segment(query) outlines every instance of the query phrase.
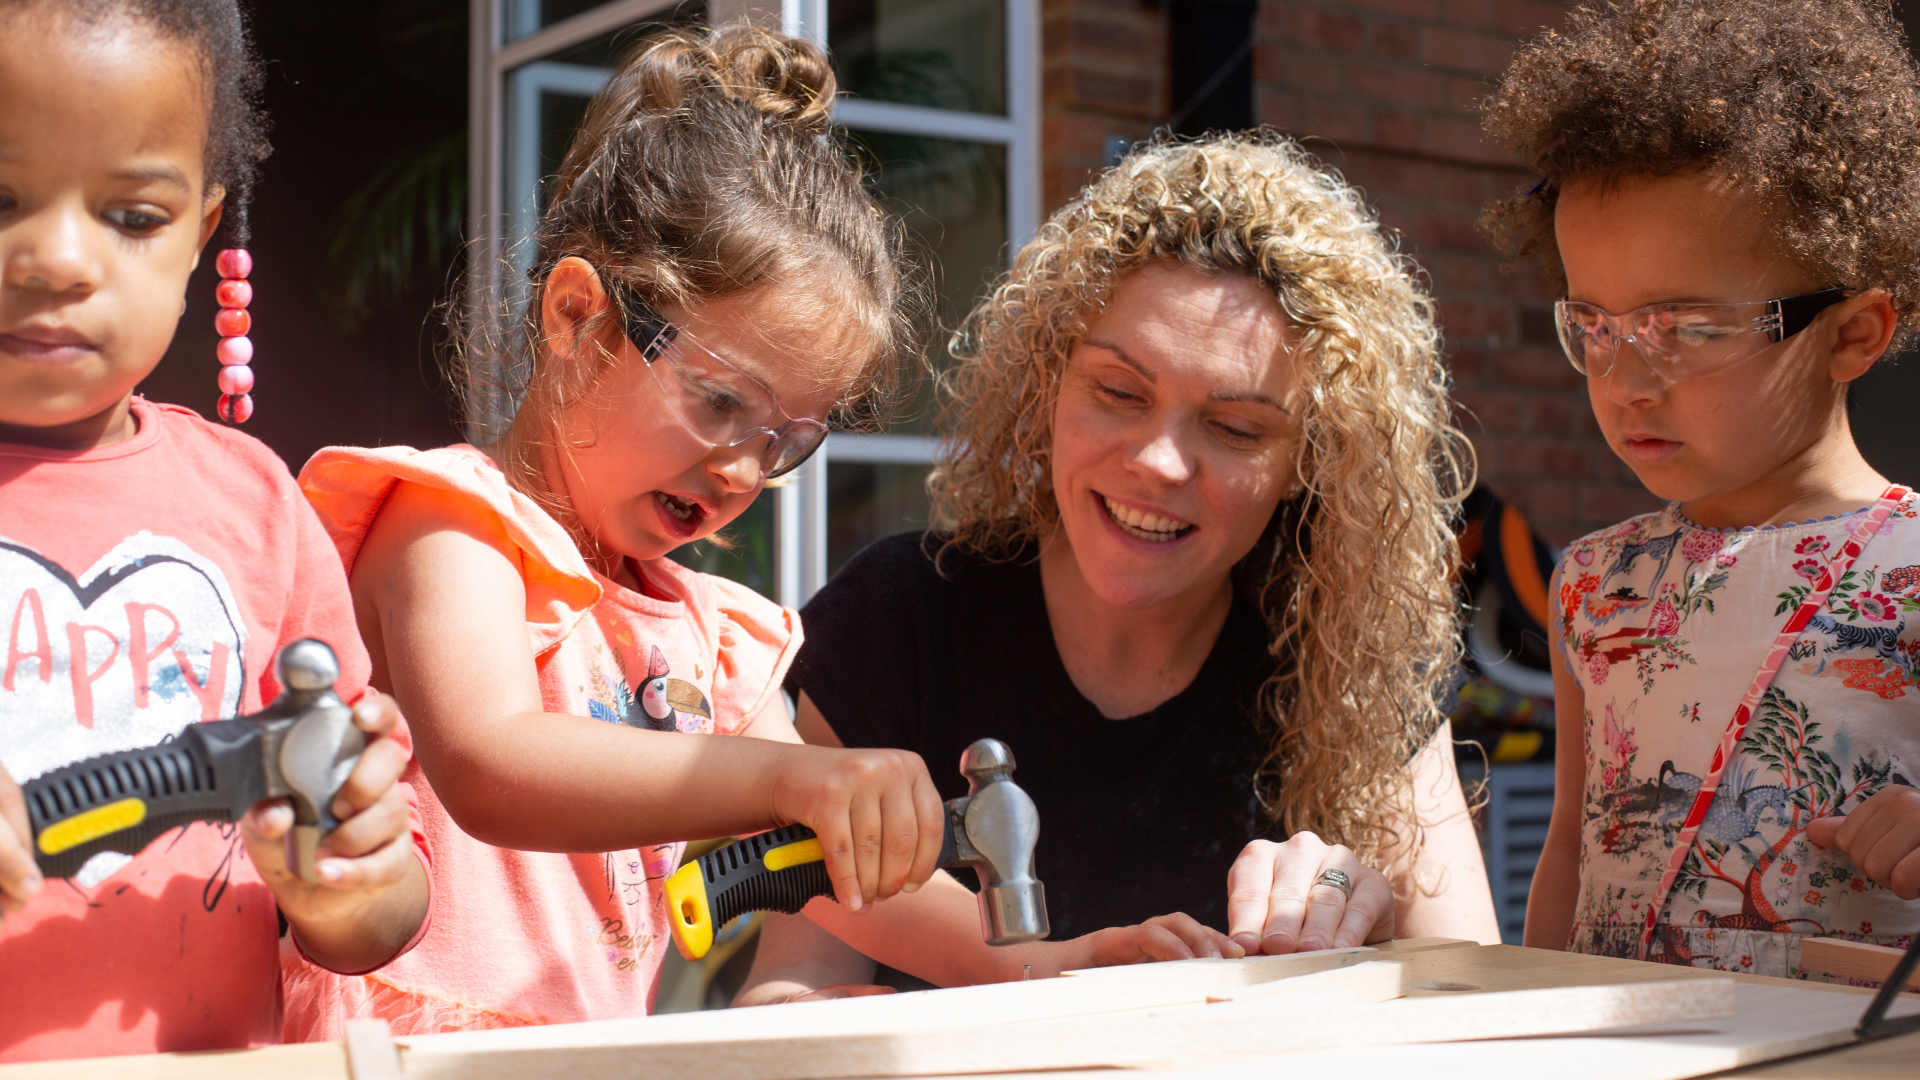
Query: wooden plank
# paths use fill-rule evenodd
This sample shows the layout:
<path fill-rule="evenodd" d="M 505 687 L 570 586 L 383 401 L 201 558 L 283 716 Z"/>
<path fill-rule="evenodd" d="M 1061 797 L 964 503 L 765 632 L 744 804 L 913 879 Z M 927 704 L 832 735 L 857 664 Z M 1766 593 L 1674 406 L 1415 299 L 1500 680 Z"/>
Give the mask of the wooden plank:
<path fill-rule="evenodd" d="M 402 1055 L 409 1078 L 485 1080 L 573 1074 L 612 1078 L 696 1075 L 705 1080 L 795 1080 L 952 1075 L 1020 1070 L 1136 1067 L 1183 1060 L 1289 1054 L 1315 1049 L 1389 1043 L 1493 1039 L 1627 1027 L 1662 1020 L 1706 1019 L 1732 1015 L 1735 987 L 1724 979 L 1601 987 L 1582 987 L 1317 1007 L 1295 996 L 1016 1023 L 886 1032 L 762 1037 L 742 1031 L 729 1038 L 650 1039 L 644 1043 L 527 1047 L 522 1030 L 404 1039 Z"/>
<path fill-rule="evenodd" d="M 309 1043 L 267 1047 L 251 1050 L 213 1051 L 155 1054 L 0 1065 L 0 1078 L 7 1080 L 172 1080 L 256 1080 L 265 1076 L 277 1080 L 349 1080 L 345 1057 L 340 1043 Z"/>
<path fill-rule="evenodd" d="M 484 1047 L 508 1042 L 520 1048 L 561 1047 L 585 1044 L 642 1045 L 655 1040 L 732 1039 L 755 1033 L 762 1037 L 897 1031 L 1017 1022 L 1205 1001 L 1209 994 L 1360 964 L 1377 957 L 1374 949 L 1358 948 L 1270 957 L 1181 961 L 1095 970 L 1089 975 L 735 1010 L 677 1014 L 546 1027 L 445 1034 L 402 1040 L 403 1046 L 429 1038 L 450 1049 L 465 1041 Z"/>
<path fill-rule="evenodd" d="M 1343 968 L 1207 994 L 1206 1003 L 1217 1003 L 1273 998 L 1285 995 L 1297 995 L 1311 999 L 1312 1006 L 1318 1008 L 1332 1003 L 1369 1004 L 1405 997 L 1409 982 L 1406 965 L 1394 962 L 1374 961 Z"/>
<path fill-rule="evenodd" d="M 1719 1020 L 1658 1025 L 1595 1037 L 1542 1038 L 1388 1046 L 1350 1046 L 1224 1066 L 1199 1064 L 1135 1075 L 1140 1079 L 1272 1080 L 1274 1076 L 1416 1077 L 1421 1080 L 1685 1080 L 1741 1067 L 1739 1075 L 1789 1076 L 1795 1080 L 1889 1080 L 1914 1076 L 1912 1056 L 1884 1071 L 1857 1072 L 1834 1065 L 1873 1043 L 1769 1067 L 1758 1063 L 1846 1044 L 1865 998 L 1827 994 L 1787 980 L 1744 981 L 1717 979 L 1736 988 L 1736 1016 Z M 1900 1002 L 1905 1010 L 1920 1010 L 1920 1002 Z M 1067 1080 L 1055 1072 L 1047 1080 Z"/>
<path fill-rule="evenodd" d="M 1847 978 L 1855 978 L 1878 984 L 1885 982 L 1904 955 L 1905 950 L 1838 938 L 1806 938 L 1801 941 L 1800 965 L 1803 971 Z M 1920 971 L 1916 971 L 1909 979 L 1906 989 L 1920 992 Z"/>
<path fill-rule="evenodd" d="M 1407 954 L 1447 949 L 1477 948 L 1481 947 L 1480 942 L 1464 939 L 1456 939 L 1440 937 L 1424 937 L 1420 938 L 1395 939 L 1373 945 L 1379 951 L 1383 958 L 1396 959 Z"/>
<path fill-rule="evenodd" d="M 403 1074 L 397 1051 L 386 1022 L 378 1019 L 357 1019 L 347 1022 L 344 1041 L 345 1055 L 351 1080 L 402 1080 Z"/>

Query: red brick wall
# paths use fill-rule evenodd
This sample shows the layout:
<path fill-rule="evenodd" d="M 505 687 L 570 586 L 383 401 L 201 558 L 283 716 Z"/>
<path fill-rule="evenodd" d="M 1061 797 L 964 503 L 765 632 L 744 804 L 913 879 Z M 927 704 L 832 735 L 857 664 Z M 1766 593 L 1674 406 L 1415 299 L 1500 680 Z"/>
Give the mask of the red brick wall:
<path fill-rule="evenodd" d="M 1255 68 L 1257 119 L 1300 138 L 1361 188 L 1433 280 L 1464 426 L 1479 455 L 1481 476 L 1557 544 L 1658 504 L 1604 445 L 1586 404 L 1584 382 L 1561 357 L 1545 313 L 1552 298 L 1536 268 L 1507 270 L 1475 222 L 1488 200 L 1530 183 L 1532 178 L 1480 132 L 1474 105 L 1507 62 L 1517 41 L 1561 20 L 1564 5 L 1533 0 L 1261 0 Z M 1160 6 L 1139 0 L 1045 0 L 1044 12 L 1044 188 L 1049 209 L 1066 200 L 1100 165 L 1106 135 L 1144 136 L 1167 115 L 1166 53 Z"/>
<path fill-rule="evenodd" d="M 1047 213 L 1069 200 L 1103 164 L 1106 137 L 1119 134 L 1130 140 L 1144 139 L 1168 115 L 1169 79 L 1164 13 L 1152 0 L 1043 0 L 1043 123 L 1042 144 L 1043 192 Z"/>

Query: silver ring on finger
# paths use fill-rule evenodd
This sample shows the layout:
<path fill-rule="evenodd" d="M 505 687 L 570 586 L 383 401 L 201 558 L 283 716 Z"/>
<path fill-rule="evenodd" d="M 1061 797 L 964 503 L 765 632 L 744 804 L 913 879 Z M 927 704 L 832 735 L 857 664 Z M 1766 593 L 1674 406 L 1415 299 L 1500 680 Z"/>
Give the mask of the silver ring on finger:
<path fill-rule="evenodd" d="M 1350 900 L 1352 895 L 1352 883 L 1348 874 L 1338 869 L 1329 868 L 1322 871 L 1314 880 L 1314 885 L 1328 885 L 1341 891 L 1346 899 Z"/>

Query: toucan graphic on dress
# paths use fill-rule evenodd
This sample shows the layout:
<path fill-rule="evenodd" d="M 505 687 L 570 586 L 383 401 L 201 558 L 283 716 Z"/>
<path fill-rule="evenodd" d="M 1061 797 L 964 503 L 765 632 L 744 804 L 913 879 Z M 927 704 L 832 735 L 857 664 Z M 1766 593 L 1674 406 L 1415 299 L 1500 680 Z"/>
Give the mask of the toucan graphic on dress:
<path fill-rule="evenodd" d="M 275 661 L 281 694 L 260 712 L 234 719 L 189 724 L 177 737 L 155 746 L 95 756 L 45 773 L 22 783 L 37 865 L 47 877 L 72 878 L 92 857 L 105 851 L 135 855 L 165 831 L 198 821 L 236 821 L 256 803 L 273 798 L 290 798 L 296 822 L 287 835 L 287 863 L 303 880 L 318 881 L 316 851 L 322 837 L 338 825 L 329 806 L 357 762 L 367 739 L 333 688 L 341 672 L 333 649 L 316 639 L 300 639 L 283 648 Z"/>
<path fill-rule="evenodd" d="M 688 681 L 668 677 L 670 670 L 666 657 L 658 646 L 652 646 L 648 670 L 638 693 L 628 692 L 624 720 L 628 726 L 661 731 L 699 732 L 702 728 L 702 721 L 711 719 L 712 711 L 706 698 L 698 686 Z"/>

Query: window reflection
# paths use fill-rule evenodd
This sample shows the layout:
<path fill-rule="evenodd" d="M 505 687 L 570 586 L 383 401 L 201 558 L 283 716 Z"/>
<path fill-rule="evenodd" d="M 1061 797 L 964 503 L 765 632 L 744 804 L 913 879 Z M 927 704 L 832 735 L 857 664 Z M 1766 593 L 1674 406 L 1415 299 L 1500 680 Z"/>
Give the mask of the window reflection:
<path fill-rule="evenodd" d="M 938 281 L 937 330 L 928 355 L 936 371 L 950 363 L 946 339 L 1003 267 L 1007 234 L 1006 149 L 1002 146 L 928 137 L 851 130 L 847 135 L 851 151 L 864 162 L 878 195 L 932 257 Z M 931 384 L 923 384 L 919 399 L 896 420 L 893 431 L 929 432 Z"/>
<path fill-rule="evenodd" d="M 867 99 L 971 112 L 1005 114 L 1005 0 L 833 0 L 829 5 L 829 43 L 840 88 Z"/>
<path fill-rule="evenodd" d="M 860 550 L 875 541 L 899 532 L 925 530 L 930 510 L 924 484 L 932 468 L 924 465 L 882 464 L 829 461 L 828 514 L 828 576 L 835 574 Z"/>

